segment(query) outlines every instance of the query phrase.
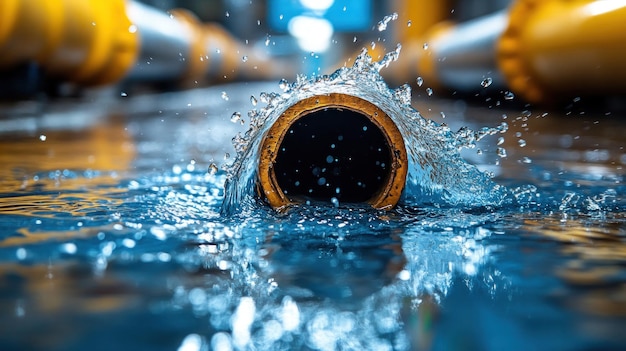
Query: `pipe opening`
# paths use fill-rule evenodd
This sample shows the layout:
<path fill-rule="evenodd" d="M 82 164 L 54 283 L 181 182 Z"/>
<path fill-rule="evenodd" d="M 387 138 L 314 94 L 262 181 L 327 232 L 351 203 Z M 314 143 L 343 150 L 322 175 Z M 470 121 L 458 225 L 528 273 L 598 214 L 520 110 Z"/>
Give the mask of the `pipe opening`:
<path fill-rule="evenodd" d="M 329 202 L 333 197 L 342 202 L 356 203 L 368 201 L 383 191 L 390 177 L 392 159 L 390 146 L 382 130 L 362 113 L 338 107 L 332 107 L 313 111 L 301 117 L 290 126 L 278 147 L 278 151 L 273 168 L 276 181 L 285 196 L 292 201 L 314 200 Z"/>
<path fill-rule="evenodd" d="M 261 142 L 257 189 L 260 195 L 276 210 L 281 211 L 293 204 L 311 201 L 351 203 L 366 203 L 377 209 L 390 209 L 397 204 L 404 188 L 407 174 L 407 156 L 403 138 L 395 123 L 385 112 L 369 101 L 350 95 L 338 93 L 331 93 L 302 99 L 284 111 L 264 135 Z"/>

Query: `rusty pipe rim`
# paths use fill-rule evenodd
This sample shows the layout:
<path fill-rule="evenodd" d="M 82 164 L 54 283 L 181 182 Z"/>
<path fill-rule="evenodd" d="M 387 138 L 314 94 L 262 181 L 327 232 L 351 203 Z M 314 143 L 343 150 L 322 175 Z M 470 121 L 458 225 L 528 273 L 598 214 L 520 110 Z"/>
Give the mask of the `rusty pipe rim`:
<path fill-rule="evenodd" d="M 295 103 L 281 114 L 276 121 L 263 136 L 260 147 L 260 157 L 258 169 L 258 176 L 257 191 L 274 209 L 281 211 L 294 204 L 303 202 L 287 196 L 282 189 L 275 173 L 274 166 L 282 143 L 288 130 L 301 118 L 316 112 L 327 109 L 346 110 L 358 113 L 378 128 L 384 137 L 388 149 L 391 166 L 388 174 L 376 192 L 364 202 L 376 209 L 388 210 L 394 207 L 399 201 L 405 186 L 408 166 L 407 152 L 402 135 L 396 125 L 388 114 L 372 103 L 359 97 L 340 93 L 331 93 L 306 98 Z"/>

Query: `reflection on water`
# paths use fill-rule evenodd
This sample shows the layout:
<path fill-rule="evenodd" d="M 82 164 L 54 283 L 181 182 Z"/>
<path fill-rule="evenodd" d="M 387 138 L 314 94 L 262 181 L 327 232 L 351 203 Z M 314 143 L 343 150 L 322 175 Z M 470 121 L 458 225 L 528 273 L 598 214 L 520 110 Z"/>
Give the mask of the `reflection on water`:
<path fill-rule="evenodd" d="M 496 180 L 513 190 L 515 205 L 491 209 L 468 209 L 404 206 L 387 213 L 364 208 L 303 207 L 282 215 L 265 208 L 253 208 L 226 218 L 220 216 L 226 174 L 206 172 L 224 147 L 214 138 L 201 138 L 209 129 L 231 131 L 230 112 L 212 111 L 206 117 L 202 108 L 182 114 L 173 111 L 147 116 L 132 114 L 101 119 L 97 127 L 74 132 L 46 131 L 2 136 L 0 207 L 0 331 L 0 350 L 90 350 L 131 349 L 174 350 L 278 350 L 301 349 L 328 350 L 551 350 L 622 349 L 626 343 L 625 207 L 622 161 L 618 161 L 625 138 L 609 133 L 605 142 L 594 137 L 605 121 L 595 124 L 580 119 L 562 120 L 560 131 L 547 129 L 542 118 L 527 122 L 524 148 L 516 147 L 516 123 L 499 146 L 496 135 L 476 146 L 485 152 L 468 158 L 497 172 Z M 608 161 L 585 158 L 564 162 L 559 155 L 576 150 L 578 156 L 608 149 Z M 467 110 L 458 119 L 471 126 L 490 112 Z M 205 96 L 218 98 L 225 87 L 204 90 Z M 572 146 L 561 144 L 558 134 L 572 136 Z M 496 156 L 497 146 L 507 147 L 508 158 Z M 608 129 L 624 128 L 620 122 L 610 121 Z M 245 89 L 260 91 L 268 89 L 262 84 Z M 525 156 L 532 158 L 532 163 L 517 162 Z"/>

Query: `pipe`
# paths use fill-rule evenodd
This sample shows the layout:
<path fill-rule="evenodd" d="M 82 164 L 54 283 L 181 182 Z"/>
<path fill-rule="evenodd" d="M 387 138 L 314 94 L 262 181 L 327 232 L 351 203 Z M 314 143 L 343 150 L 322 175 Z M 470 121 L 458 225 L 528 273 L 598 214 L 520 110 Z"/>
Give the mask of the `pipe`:
<path fill-rule="evenodd" d="M 626 0 L 600 1 L 583 0 L 573 1 L 557 1 L 517 0 L 510 10 L 508 27 L 499 40 L 497 53 L 498 65 L 510 88 L 529 102 L 538 103 L 546 103 L 556 96 L 574 97 L 578 95 L 622 94 L 626 92 L 626 47 Z"/>
<path fill-rule="evenodd" d="M 286 71 L 285 66 L 260 55 L 240 43 L 218 25 L 202 23 L 187 10 L 173 10 L 167 13 L 135 1 L 113 0 L 61 0 L 52 2 L 47 0 L 1 0 L 0 5 L 0 69 L 9 70 L 34 62 L 44 71 L 47 77 L 88 86 L 111 84 L 124 79 L 128 81 L 161 81 L 196 82 L 210 78 L 231 79 L 242 73 L 248 78 L 264 78 L 294 73 Z"/>
<path fill-rule="evenodd" d="M 315 201 L 338 203 L 366 203 L 377 209 L 392 209 L 399 200 L 405 185 L 408 165 L 406 149 L 402 135 L 387 113 L 370 102 L 357 97 L 340 93 L 313 96 L 299 101 L 284 111 L 264 135 L 261 141 L 257 188 L 260 195 L 274 208 L 280 211 L 294 204 Z"/>
<path fill-rule="evenodd" d="M 595 0 L 519 0 L 514 2 L 509 11 L 499 12 L 459 24 L 444 21 L 434 26 L 424 36 L 414 37 L 406 43 L 404 52 L 409 51 L 412 59 L 404 61 L 410 64 L 394 67 L 406 76 L 406 72 L 414 72 L 421 76 L 428 86 L 443 87 L 463 92 L 474 92 L 480 89 L 483 78 L 491 78 L 490 86 L 502 89 L 507 89 L 531 103 L 549 103 L 555 100 L 582 95 L 621 94 L 626 93 L 626 51 L 623 44 L 626 40 L 626 0 L 601 1 Z M 422 49 L 423 43 L 427 43 L 428 49 Z"/>

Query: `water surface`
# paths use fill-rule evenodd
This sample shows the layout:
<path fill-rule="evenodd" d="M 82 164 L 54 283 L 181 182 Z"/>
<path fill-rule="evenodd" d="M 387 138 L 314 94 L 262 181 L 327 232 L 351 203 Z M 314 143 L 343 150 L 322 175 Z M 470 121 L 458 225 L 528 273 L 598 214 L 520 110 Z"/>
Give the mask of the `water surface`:
<path fill-rule="evenodd" d="M 594 110 L 580 114 L 574 107 L 561 113 L 520 109 L 517 105 L 487 101 L 461 102 L 424 96 L 412 102 L 426 119 L 447 124 L 452 137 L 463 126 L 475 131 L 507 123 L 508 130 L 490 135 L 461 152 L 467 163 L 491 174 L 490 183 L 506 188 L 506 201 L 488 206 L 459 206 L 452 202 L 405 202 L 389 213 L 355 206 L 300 207 L 281 215 L 256 203 L 226 216 L 222 215 L 226 172 L 212 168 L 237 157 L 229 138 L 247 130 L 250 96 L 276 89 L 276 83 L 240 83 L 175 94 L 132 96 L 99 104 L 65 102 L 49 105 L 44 112 L 2 109 L 0 194 L 0 350 L 109 350 L 114 348 L 144 350 L 505 350 L 617 350 L 626 348 L 626 244 L 624 168 L 626 160 L 623 112 Z M 241 112 L 246 125 L 231 122 L 232 112 Z M 459 152 L 456 146 L 447 145 L 449 152 Z"/>

